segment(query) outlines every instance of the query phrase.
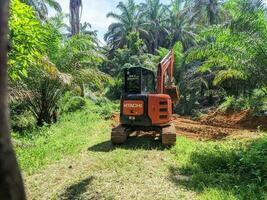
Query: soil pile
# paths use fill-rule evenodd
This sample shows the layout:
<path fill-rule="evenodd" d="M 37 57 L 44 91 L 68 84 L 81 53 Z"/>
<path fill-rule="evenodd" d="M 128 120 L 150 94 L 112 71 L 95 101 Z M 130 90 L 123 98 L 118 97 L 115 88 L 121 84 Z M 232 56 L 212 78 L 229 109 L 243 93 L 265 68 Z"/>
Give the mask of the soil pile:
<path fill-rule="evenodd" d="M 195 121 L 188 118 L 181 117 L 177 115 L 174 115 L 173 120 L 173 122 L 175 126 L 177 131 L 177 135 L 180 135 L 185 136 L 189 138 L 202 140 L 211 139 L 217 140 L 222 139 L 230 135 L 238 134 L 239 130 L 235 128 L 226 127 L 222 126 L 216 126 L 212 125 L 204 124 L 200 121 Z"/>
<path fill-rule="evenodd" d="M 172 123 L 173 123 L 176 129 L 178 135 L 184 136 L 188 138 L 196 139 L 201 140 L 219 140 L 229 136 L 234 137 L 253 137 L 256 129 L 259 127 L 264 130 L 267 130 L 267 117 L 254 117 L 250 115 L 249 111 L 242 111 L 240 112 L 225 113 L 219 112 L 213 112 L 203 117 L 198 121 L 193 120 L 188 117 L 181 116 L 177 115 L 173 115 Z M 112 117 L 112 127 L 119 125 L 119 113 L 115 113 Z M 246 129 L 248 134 L 246 135 L 240 135 L 241 130 L 243 130 Z M 153 136 L 153 133 L 149 134 Z M 244 131 L 241 133 L 244 134 Z"/>
<path fill-rule="evenodd" d="M 267 130 L 267 116 L 260 116 L 262 117 L 252 115 L 249 110 L 243 110 L 245 111 L 235 112 L 214 112 L 209 114 L 201 119 L 200 122 L 203 124 L 215 126 L 233 128 L 238 128 L 255 129 L 259 128 L 265 130 Z"/>

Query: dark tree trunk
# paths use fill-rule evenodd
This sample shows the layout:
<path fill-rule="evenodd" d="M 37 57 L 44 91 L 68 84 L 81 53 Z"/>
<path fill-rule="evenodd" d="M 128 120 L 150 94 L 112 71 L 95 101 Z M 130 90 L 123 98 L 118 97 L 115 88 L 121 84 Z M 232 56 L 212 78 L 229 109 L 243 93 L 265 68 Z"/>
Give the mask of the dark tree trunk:
<path fill-rule="evenodd" d="M 7 200 L 22 200 L 26 199 L 23 184 L 22 178 L 20 172 L 12 146 L 9 131 L 8 109 L 7 88 L 7 64 L 8 34 L 8 22 L 9 0 L 0 0 L 0 199 Z"/>
<path fill-rule="evenodd" d="M 79 34 L 80 30 L 80 22 L 81 14 L 82 4 L 82 0 L 70 0 L 70 18 L 71 32 L 72 36 L 75 35 Z"/>
<path fill-rule="evenodd" d="M 210 1 L 209 7 L 208 9 L 209 11 L 208 16 L 210 25 L 214 25 L 217 24 L 218 8 L 218 4 L 217 0 L 212 0 L 214 1 Z"/>

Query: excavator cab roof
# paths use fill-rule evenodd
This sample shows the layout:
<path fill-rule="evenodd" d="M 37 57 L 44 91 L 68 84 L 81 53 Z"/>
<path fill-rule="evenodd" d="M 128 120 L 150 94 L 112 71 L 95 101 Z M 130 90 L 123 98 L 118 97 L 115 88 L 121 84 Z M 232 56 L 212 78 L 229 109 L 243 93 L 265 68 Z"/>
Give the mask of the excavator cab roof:
<path fill-rule="evenodd" d="M 142 94 L 155 93 L 155 76 L 154 71 L 143 67 L 130 67 L 124 69 L 124 90 L 126 94 Z"/>

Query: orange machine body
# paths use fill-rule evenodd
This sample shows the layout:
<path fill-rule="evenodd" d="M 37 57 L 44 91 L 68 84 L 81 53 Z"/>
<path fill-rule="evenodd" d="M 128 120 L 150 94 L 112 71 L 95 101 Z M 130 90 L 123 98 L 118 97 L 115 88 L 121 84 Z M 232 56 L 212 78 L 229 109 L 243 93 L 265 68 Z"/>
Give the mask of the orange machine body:
<path fill-rule="evenodd" d="M 163 125 L 167 124 L 171 121 L 172 111 L 172 103 L 171 99 L 168 95 L 162 94 L 149 94 L 148 97 L 148 115 L 151 120 L 153 126 L 154 125 Z"/>
<path fill-rule="evenodd" d="M 141 126 L 163 126 L 168 125 L 171 121 L 174 103 L 179 101 L 177 86 L 176 88 L 173 84 L 173 70 L 174 56 L 173 51 L 170 51 L 166 57 L 159 63 L 158 67 L 157 76 L 156 80 L 154 72 L 148 69 L 140 67 L 136 67 L 126 68 L 124 72 L 125 78 L 124 93 L 121 99 L 121 104 L 120 121 L 122 125 Z"/>
<path fill-rule="evenodd" d="M 121 123 L 125 125 L 151 126 L 160 126 L 169 124 L 171 120 L 172 112 L 173 108 L 172 107 L 172 102 L 170 96 L 165 94 L 148 94 L 144 95 L 140 95 L 128 96 L 129 99 L 122 99 L 121 108 L 122 112 L 121 113 Z"/>

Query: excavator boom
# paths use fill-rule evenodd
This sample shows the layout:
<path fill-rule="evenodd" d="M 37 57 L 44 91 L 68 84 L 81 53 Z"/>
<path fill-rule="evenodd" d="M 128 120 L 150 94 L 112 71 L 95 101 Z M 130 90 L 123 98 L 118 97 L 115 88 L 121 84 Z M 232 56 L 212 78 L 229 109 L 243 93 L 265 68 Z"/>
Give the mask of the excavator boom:
<path fill-rule="evenodd" d="M 158 65 L 157 76 L 157 93 L 160 94 L 168 94 L 171 98 L 173 102 L 173 103 L 177 103 L 179 100 L 179 93 L 177 88 L 174 84 L 173 72 L 174 66 L 174 54 L 172 49 L 162 60 Z"/>
<path fill-rule="evenodd" d="M 164 93 L 164 84 L 166 76 L 166 71 L 169 78 L 171 82 L 173 78 L 173 73 L 174 57 L 172 49 L 161 61 L 158 65 L 157 74 L 157 93 L 162 94 Z"/>

